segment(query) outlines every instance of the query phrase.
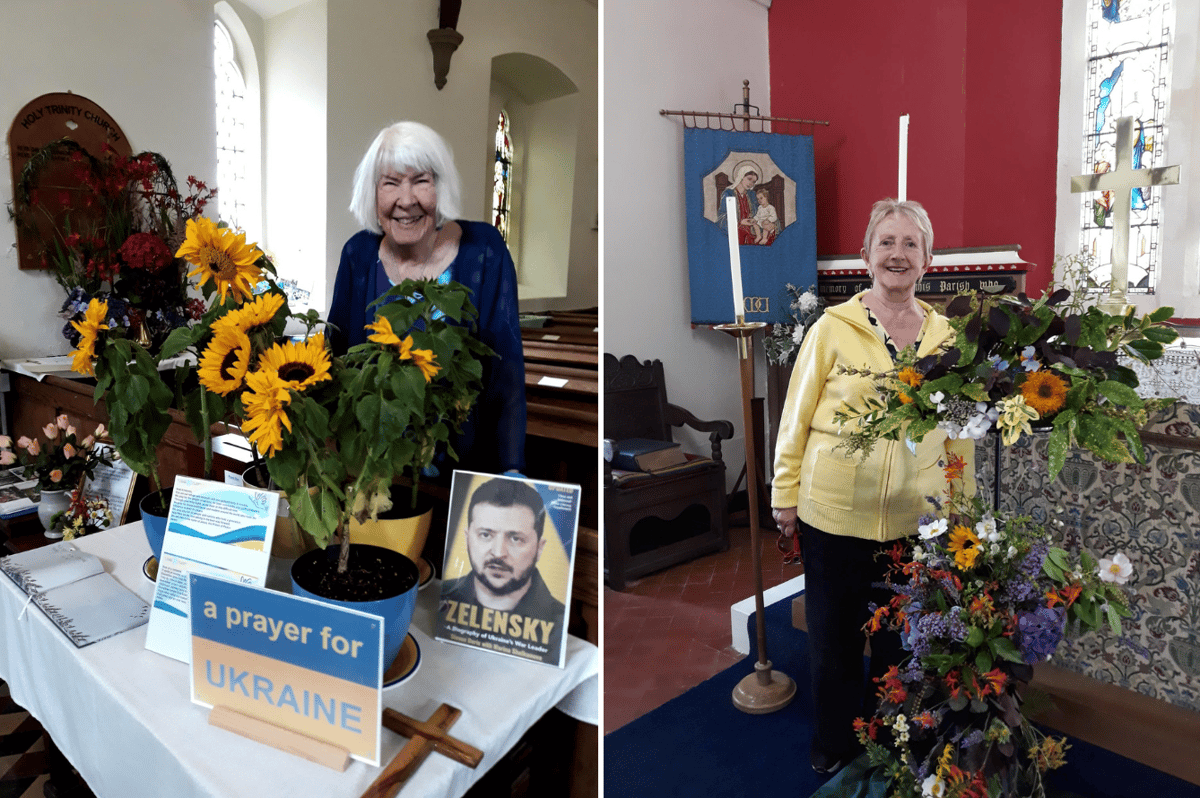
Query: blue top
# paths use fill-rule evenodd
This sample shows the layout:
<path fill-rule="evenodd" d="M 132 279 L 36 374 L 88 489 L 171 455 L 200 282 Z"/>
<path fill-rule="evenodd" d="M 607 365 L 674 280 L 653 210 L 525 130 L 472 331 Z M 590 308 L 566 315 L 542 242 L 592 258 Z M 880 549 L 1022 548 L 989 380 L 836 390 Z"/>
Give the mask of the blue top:
<path fill-rule="evenodd" d="M 483 389 L 460 434 L 451 436 L 451 443 L 460 460 L 445 464 L 452 468 L 498 473 L 509 470 L 523 471 L 526 414 L 523 349 L 518 318 L 517 282 L 513 260 L 499 232 L 489 224 L 458 220 L 462 232 L 457 255 L 438 282 L 453 280 L 468 288 L 479 315 L 476 331 L 479 339 L 497 353 L 483 363 Z M 336 355 L 368 340 L 365 325 L 375 320 L 367 315 L 367 306 L 391 286 L 377 253 L 383 235 L 361 230 L 344 245 L 334 286 L 328 321 L 340 329 L 326 332 Z"/>

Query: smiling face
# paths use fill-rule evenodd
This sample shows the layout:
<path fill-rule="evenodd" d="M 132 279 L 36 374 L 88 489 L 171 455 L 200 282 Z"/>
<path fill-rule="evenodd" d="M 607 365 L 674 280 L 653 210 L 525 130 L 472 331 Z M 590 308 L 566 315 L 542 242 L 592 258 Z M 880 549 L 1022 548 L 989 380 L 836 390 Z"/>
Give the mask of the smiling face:
<path fill-rule="evenodd" d="M 467 551 L 476 582 L 477 596 L 486 607 L 488 596 L 498 598 L 512 595 L 528 586 L 545 543 L 535 530 L 535 515 L 532 509 L 521 504 L 506 507 L 482 502 L 472 509 L 467 531 Z"/>
<path fill-rule="evenodd" d="M 395 246 L 408 247 L 431 240 L 436 236 L 437 184 L 432 172 L 412 169 L 402 172 L 387 170 L 381 176 L 376 187 L 376 208 L 383 233 Z"/>
<path fill-rule="evenodd" d="M 881 220 L 876 227 L 872 236 L 870 250 L 863 249 L 860 254 L 873 281 L 873 286 L 892 294 L 905 293 L 915 296 L 915 287 L 932 262 L 932 257 L 926 255 L 922 233 L 915 223 L 902 213 L 895 213 Z"/>

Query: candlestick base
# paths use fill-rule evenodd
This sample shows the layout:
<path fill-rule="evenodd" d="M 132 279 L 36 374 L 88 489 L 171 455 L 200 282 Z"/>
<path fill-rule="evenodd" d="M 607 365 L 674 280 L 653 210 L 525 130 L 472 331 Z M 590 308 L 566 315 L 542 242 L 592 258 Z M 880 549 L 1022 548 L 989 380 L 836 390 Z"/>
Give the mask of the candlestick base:
<path fill-rule="evenodd" d="M 781 709 L 787 706 L 796 695 L 796 683 L 789 676 L 774 671 L 769 660 L 755 663 L 755 673 L 748 675 L 739 681 L 732 694 L 733 703 L 739 710 L 751 714 L 767 714 Z"/>

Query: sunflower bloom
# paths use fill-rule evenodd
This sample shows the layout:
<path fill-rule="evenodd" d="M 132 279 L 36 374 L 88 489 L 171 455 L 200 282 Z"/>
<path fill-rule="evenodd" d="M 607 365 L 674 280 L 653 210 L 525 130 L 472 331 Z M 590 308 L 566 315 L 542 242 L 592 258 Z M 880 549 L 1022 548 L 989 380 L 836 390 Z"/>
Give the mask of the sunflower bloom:
<path fill-rule="evenodd" d="M 79 322 L 72 321 L 71 325 L 81 336 L 77 349 L 73 351 L 72 370 L 86 376 L 95 376 L 94 361 L 96 356 L 95 349 L 100 330 L 106 330 L 110 328 L 104 322 L 108 313 L 107 302 L 92 298 L 90 301 L 83 320 Z"/>
<path fill-rule="evenodd" d="M 320 382 L 331 379 L 330 372 L 330 359 L 326 348 L 323 334 L 319 333 L 299 344 L 290 341 L 282 344 L 276 344 L 262 354 L 257 369 L 262 372 L 273 372 L 292 390 L 303 391 Z"/>
<path fill-rule="evenodd" d="M 421 371 L 427 383 L 437 374 L 440 368 L 436 363 L 436 358 L 431 350 L 423 349 L 410 349 L 409 353 L 411 358 Z"/>
<path fill-rule="evenodd" d="M 1051 371 L 1044 369 L 1028 374 L 1021 387 L 1021 392 L 1027 405 L 1037 411 L 1041 417 L 1046 417 L 1060 410 L 1064 404 L 1069 387 L 1066 381 Z"/>
<path fill-rule="evenodd" d="M 368 336 L 368 341 L 387 346 L 396 346 L 401 348 L 401 357 L 405 356 L 403 342 L 393 330 L 389 320 L 384 317 L 377 317 L 374 323 L 365 325 L 365 329 L 373 331 L 372 335 Z M 406 340 L 410 348 L 412 343 L 411 335 Z"/>
<path fill-rule="evenodd" d="M 286 427 L 289 432 L 293 429 L 286 410 L 292 398 L 287 383 L 281 380 L 276 372 L 255 371 L 247 375 L 246 382 L 250 390 L 242 399 L 247 418 L 242 427 L 242 431 L 264 456 L 271 457 L 283 448 L 282 429 Z"/>
<path fill-rule="evenodd" d="M 262 279 L 262 273 L 256 263 L 263 253 L 256 246 L 245 243 L 245 233 L 237 233 L 227 228 L 220 228 L 208 218 L 187 220 L 185 241 L 174 255 L 185 259 L 196 267 L 187 276 L 199 276 L 198 286 L 204 286 L 211 277 L 214 282 L 223 302 L 231 292 L 239 304 L 250 298 L 254 287 Z"/>
<path fill-rule="evenodd" d="M 974 567 L 975 561 L 980 552 L 980 538 L 968 527 L 959 525 L 952 530 L 947 549 L 954 554 L 956 565 L 962 570 L 969 570 Z"/>
<path fill-rule="evenodd" d="M 198 372 L 198 380 L 206 388 L 224 396 L 242 387 L 244 380 L 249 368 L 252 349 L 250 339 L 243 333 L 231 330 L 225 330 L 215 335 L 200 358 Z"/>
<path fill-rule="evenodd" d="M 228 312 L 213 322 L 212 326 L 215 333 L 231 330 L 249 335 L 257 329 L 270 324 L 284 304 L 286 298 L 281 294 L 263 293 L 240 307 Z"/>

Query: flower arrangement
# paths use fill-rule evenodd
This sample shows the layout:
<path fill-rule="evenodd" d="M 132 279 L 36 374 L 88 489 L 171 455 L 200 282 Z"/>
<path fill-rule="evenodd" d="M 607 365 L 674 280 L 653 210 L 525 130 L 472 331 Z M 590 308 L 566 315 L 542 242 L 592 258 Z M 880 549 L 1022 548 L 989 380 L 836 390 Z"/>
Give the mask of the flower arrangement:
<path fill-rule="evenodd" d="M 482 358 L 491 351 L 472 336 L 469 325 L 476 315 L 463 285 L 407 280 L 383 296 L 368 341 L 335 358 L 328 349 L 315 311 L 293 316 L 265 255 L 244 237 L 205 219 L 190 219 L 177 255 L 190 262 L 207 305 L 198 323 L 173 330 L 159 352 L 166 359 L 188 350 L 197 356 L 197 387 L 185 396 L 186 411 L 199 440 L 211 441 L 211 422 L 227 419 L 238 424 L 264 462 L 274 484 L 287 494 L 291 511 L 302 528 L 324 547 L 339 533 L 343 563 L 347 562 L 349 518 L 362 520 L 388 508 L 394 476 L 409 475 L 415 495 L 420 474 L 464 420 L 481 388 Z M 151 456 L 155 441 L 141 439 L 135 418 L 148 412 L 150 394 L 169 392 L 147 350 L 125 339 L 103 339 L 104 305 L 94 299 L 80 324 L 81 342 L 75 353 L 75 370 L 95 368 L 98 395 L 108 395 L 115 445 L 134 445 L 140 458 Z M 281 339 L 287 319 L 296 318 L 307 327 L 302 341 Z M 125 395 L 136 383 L 135 398 Z"/>
<path fill-rule="evenodd" d="M 769 364 L 789 367 L 793 365 L 798 354 L 800 346 L 807 332 L 822 314 L 827 304 L 826 300 L 818 295 L 815 286 L 811 286 L 802 293 L 794 284 L 787 283 L 786 288 L 789 298 L 790 313 L 793 319 L 793 324 L 775 324 L 764 340 L 767 360 Z"/>
<path fill-rule="evenodd" d="M 51 522 L 55 527 L 61 526 L 63 540 L 67 541 L 109 528 L 114 520 L 107 501 L 101 497 L 87 497 L 82 491 L 76 490 L 67 509 L 53 518 Z"/>
<path fill-rule="evenodd" d="M 1147 422 L 1149 414 L 1174 400 L 1144 400 L 1137 395 L 1137 374 L 1119 363 L 1118 352 L 1148 363 L 1160 357 L 1177 334 L 1166 322 L 1174 312 L 1167 306 L 1140 318 L 1133 311 L 1113 316 L 1096 308 L 1070 303 L 1071 292 L 1061 288 L 1033 302 L 1024 296 L 995 296 L 966 293 L 952 298 L 945 311 L 957 336 L 940 352 L 918 359 L 911 348 L 901 353 L 895 369 L 881 373 L 842 367 L 873 379 L 878 396 L 867 396 L 860 406 L 845 405 L 836 415 L 843 428 L 848 452 L 869 452 L 876 440 L 905 438 L 916 443 L 937 427 L 953 438 L 980 438 L 995 425 L 1008 446 L 1037 426 L 1050 427 L 1049 455 L 1051 479 L 1062 469 L 1068 447 L 1080 444 L 1106 462 L 1146 461 L 1137 430 Z"/>
<path fill-rule="evenodd" d="M 97 158 L 68 138 L 45 145 L 26 162 L 16 186 L 10 215 L 20 228 L 40 231 L 37 237 L 42 243 L 40 259 L 68 293 L 60 313 L 67 321 L 62 334 L 76 347 L 79 335 L 72 322 L 80 322 L 92 298 L 102 299 L 108 309 L 105 320 L 110 334 L 138 339 L 155 349 L 172 330 L 197 317 L 198 307 L 187 299 L 181 263 L 175 253 L 182 239 L 185 220 L 199 217 L 216 192 L 194 177 L 187 178 L 188 194 L 180 194 L 170 165 L 159 153 L 145 152 L 129 157 L 117 155 L 107 144 Z M 37 188 L 40 176 L 52 162 L 66 159 L 79 191 L 57 190 L 53 197 L 45 196 L 50 189 Z"/>
<path fill-rule="evenodd" d="M 937 512 L 921 519 L 918 541 L 907 552 L 904 543 L 894 547 L 888 583 L 896 594 L 888 605 L 876 607 L 866 631 L 897 630 L 911 658 L 898 667 L 893 666 L 880 682 L 877 715 L 854 723 L 872 765 L 883 768 L 897 797 L 1042 795 L 1044 772 L 1065 763 L 1066 739 L 1046 736 L 1022 714 L 1022 688 L 1031 679 L 1033 663 L 1049 659 L 1068 632 L 1082 628 L 1094 631 L 1106 622 L 1118 633 L 1129 608 L 1122 587 L 1132 570 L 1123 554 L 1097 562 L 1085 553 L 1076 564 L 1064 550 L 1051 546 L 1051 533 L 1028 518 L 993 513 L 978 496 L 967 497 L 962 490 L 963 461 L 952 455 L 946 469 L 949 487 L 943 500 L 931 500 Z"/>
<path fill-rule="evenodd" d="M 92 433 L 81 439 L 75 427 L 69 423 L 67 415 L 62 414 L 43 428 L 41 437 L 30 438 L 24 435 L 14 443 L 9 435 L 0 436 L 0 465 L 11 466 L 19 460 L 37 480 L 39 490 L 73 490 L 86 478 L 90 478 L 98 465 L 111 463 L 102 450 L 94 444 L 108 432 L 102 423 Z"/>

